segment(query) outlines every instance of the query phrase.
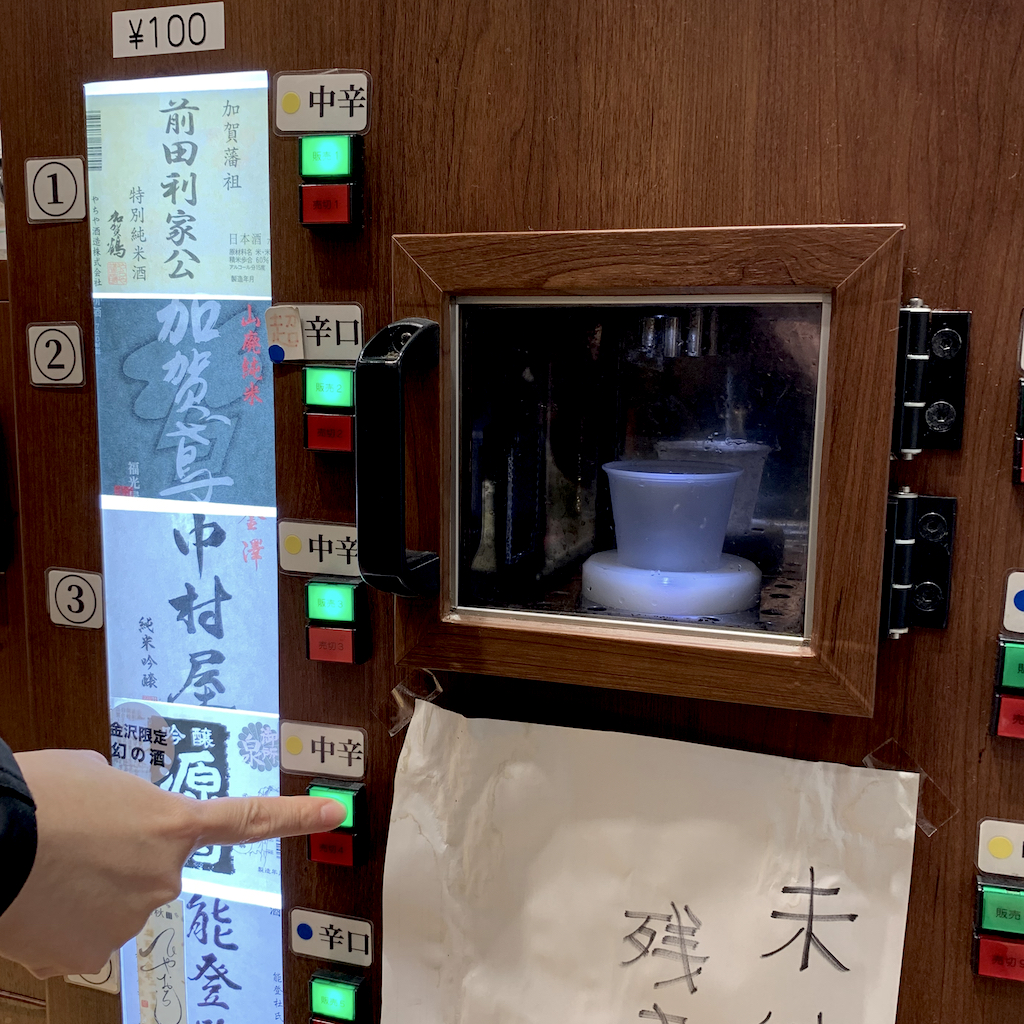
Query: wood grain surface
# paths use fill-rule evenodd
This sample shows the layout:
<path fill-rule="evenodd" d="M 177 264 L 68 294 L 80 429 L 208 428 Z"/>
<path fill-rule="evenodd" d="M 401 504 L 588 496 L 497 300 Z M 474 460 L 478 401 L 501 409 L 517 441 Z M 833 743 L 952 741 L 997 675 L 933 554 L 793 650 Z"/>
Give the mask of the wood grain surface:
<path fill-rule="evenodd" d="M 513 663 L 532 678 L 762 705 L 871 716 L 874 700 L 889 439 L 877 429 L 877 410 L 890 405 L 895 371 L 894 339 L 903 256 L 903 229 L 896 225 L 827 226 L 695 229 L 610 232 L 548 232 L 394 237 L 395 309 L 442 322 L 437 409 L 415 410 L 406 434 L 415 441 L 410 467 L 417 510 L 411 518 L 434 531 L 419 536 L 417 545 L 440 554 L 441 589 L 432 615 L 419 600 L 397 600 L 396 649 L 400 665 L 502 676 Z M 832 297 L 827 374 L 822 406 L 824 419 L 811 632 L 805 648 L 753 640 L 605 625 L 596 619 L 571 625 L 457 610 L 454 549 L 456 440 L 454 380 L 459 359 L 448 321 L 450 303 L 456 295 L 674 294 L 725 287 L 725 281 L 736 289 L 803 290 Z"/>
<path fill-rule="evenodd" d="M 994 659 L 1006 570 L 1024 565 L 1024 496 L 1010 482 L 1019 325 L 1024 299 L 1024 61 L 1024 6 L 1005 0 L 852 1 L 841 6 L 809 0 L 639 0 L 635 3 L 448 0 L 427 4 L 226 3 L 227 50 L 174 57 L 110 58 L 110 10 L 138 7 L 134 0 L 49 0 L 44 32 L 37 7 L 0 0 L 0 112 L 6 165 L 17 169 L 26 157 L 85 152 L 82 81 L 239 69 L 365 68 L 373 74 L 375 103 L 366 149 L 367 229 L 357 242 L 302 229 L 295 220 L 298 173 L 294 140 L 271 138 L 274 293 L 277 301 L 360 301 L 370 333 L 405 311 L 392 309 L 392 235 L 821 224 L 907 224 L 902 296 L 974 314 L 963 450 L 892 465 L 890 483 L 960 501 L 950 626 L 943 632 L 921 632 L 881 647 L 874 717 L 860 719 L 510 678 L 445 676 L 444 704 L 465 713 L 658 735 L 784 755 L 853 763 L 891 737 L 918 761 L 957 814 L 929 838 L 918 833 L 898 1024 L 980 1024 L 1021 1019 L 1024 988 L 972 977 L 970 965 L 974 844 L 979 817 L 1024 818 L 1024 746 L 987 735 Z M 55 633 L 45 616 L 41 570 L 52 564 L 100 567 L 92 362 L 84 391 L 54 395 L 31 388 L 20 340 L 32 320 L 75 319 L 91 332 L 86 225 L 31 227 L 24 221 L 23 181 L 6 177 L 29 684 L 45 742 L 103 746 L 105 727 L 102 638 L 80 630 Z M 308 865 L 301 840 L 285 840 L 285 902 L 380 919 L 380 877 L 393 770 L 400 746 L 372 713 L 403 674 L 391 664 L 392 601 L 373 600 L 375 659 L 364 668 L 312 665 L 303 658 L 301 581 L 288 577 L 281 585 L 282 713 L 293 718 L 362 725 L 369 730 L 371 862 L 355 872 L 333 872 Z M 287 369 L 277 377 L 280 514 L 346 521 L 353 509 L 350 462 L 302 451 L 299 375 Z M 306 983 L 314 962 L 287 956 L 287 1024 L 308 1018 Z M 876 409 L 877 431 L 887 433 L 889 409 Z M 114 1014 L 57 1020 L 114 1022 Z M 289 776 L 284 788 L 297 792 L 305 780 Z M 376 997 L 380 968 L 368 973 Z"/>

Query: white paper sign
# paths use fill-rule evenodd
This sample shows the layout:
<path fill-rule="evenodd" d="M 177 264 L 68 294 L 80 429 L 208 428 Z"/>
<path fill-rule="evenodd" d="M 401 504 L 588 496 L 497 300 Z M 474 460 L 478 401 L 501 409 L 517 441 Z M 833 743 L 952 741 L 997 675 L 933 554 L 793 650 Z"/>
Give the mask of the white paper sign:
<path fill-rule="evenodd" d="M 113 58 L 134 56 L 225 49 L 224 6 L 222 0 L 214 2 L 112 12 Z"/>
<path fill-rule="evenodd" d="M 895 1020 L 914 840 L 918 782 L 917 775 L 801 761 L 650 738 L 471 719 L 419 703 L 398 766 L 384 877 L 382 1024 L 471 1022 L 541 1024 L 557 1021 L 618 1024 L 641 1020 L 694 1024 L 889 1024 Z"/>

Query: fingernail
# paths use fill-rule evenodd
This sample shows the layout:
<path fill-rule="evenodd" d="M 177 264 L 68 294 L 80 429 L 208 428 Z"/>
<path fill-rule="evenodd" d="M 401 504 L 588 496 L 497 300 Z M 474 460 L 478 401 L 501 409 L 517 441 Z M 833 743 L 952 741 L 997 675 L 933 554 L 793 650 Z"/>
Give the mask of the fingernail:
<path fill-rule="evenodd" d="M 335 828 L 344 822 L 347 816 L 347 808 L 339 802 L 334 800 L 326 800 L 322 806 L 320 815 L 321 821 L 324 825 L 331 829 Z"/>

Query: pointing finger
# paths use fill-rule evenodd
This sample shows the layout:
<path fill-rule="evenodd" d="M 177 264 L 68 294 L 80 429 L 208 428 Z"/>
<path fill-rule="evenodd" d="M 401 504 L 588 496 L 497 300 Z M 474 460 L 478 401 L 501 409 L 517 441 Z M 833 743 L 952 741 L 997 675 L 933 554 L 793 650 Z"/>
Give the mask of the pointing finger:
<path fill-rule="evenodd" d="M 261 797 L 223 798 L 200 802 L 196 806 L 199 816 L 199 832 L 196 845 L 232 845 L 274 838 L 329 831 L 339 826 L 348 814 L 346 808 L 336 800 L 297 796 L 293 797 Z"/>

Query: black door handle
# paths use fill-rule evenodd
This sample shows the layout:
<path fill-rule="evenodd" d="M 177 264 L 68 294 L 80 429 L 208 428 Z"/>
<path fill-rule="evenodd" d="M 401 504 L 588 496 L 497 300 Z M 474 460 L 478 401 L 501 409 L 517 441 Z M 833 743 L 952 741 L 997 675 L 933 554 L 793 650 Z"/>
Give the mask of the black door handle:
<path fill-rule="evenodd" d="M 411 550 L 406 545 L 405 474 L 405 425 L 404 396 L 405 382 L 410 371 L 426 369 L 437 364 L 439 348 L 439 325 L 433 321 L 408 317 L 381 330 L 365 345 L 358 358 L 355 371 L 355 433 L 356 511 L 360 575 L 373 587 L 407 597 L 432 597 L 439 590 L 439 557 L 437 552 Z"/>

